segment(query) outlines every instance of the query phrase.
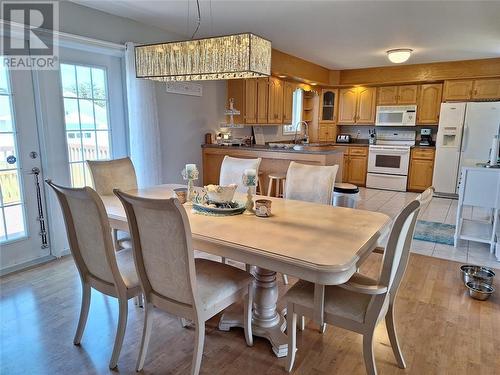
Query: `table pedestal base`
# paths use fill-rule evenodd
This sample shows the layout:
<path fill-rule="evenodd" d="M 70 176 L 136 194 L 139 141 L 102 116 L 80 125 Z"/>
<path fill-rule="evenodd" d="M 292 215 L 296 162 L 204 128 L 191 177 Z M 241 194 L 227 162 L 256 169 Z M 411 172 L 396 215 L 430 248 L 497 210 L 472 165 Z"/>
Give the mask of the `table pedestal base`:
<path fill-rule="evenodd" d="M 277 311 L 278 289 L 276 278 L 276 272 L 263 269 L 255 266 L 253 274 L 255 278 L 252 286 L 254 298 L 252 312 L 252 331 L 253 335 L 265 338 L 270 341 L 273 351 L 277 357 L 283 357 L 287 355 L 288 347 L 286 335 L 283 333 L 286 327 L 286 319 Z M 219 330 L 227 331 L 232 327 L 244 327 L 243 313 L 227 311 L 223 315 L 219 323 Z"/>

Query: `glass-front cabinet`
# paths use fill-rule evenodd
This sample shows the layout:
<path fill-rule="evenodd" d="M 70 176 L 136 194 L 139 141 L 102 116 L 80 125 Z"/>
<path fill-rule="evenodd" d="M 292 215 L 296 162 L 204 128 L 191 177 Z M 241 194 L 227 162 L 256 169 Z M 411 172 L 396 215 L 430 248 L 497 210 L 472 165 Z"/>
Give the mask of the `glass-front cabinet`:
<path fill-rule="evenodd" d="M 319 119 L 319 123 L 337 123 L 337 113 L 338 93 L 338 89 L 322 89 L 321 92 L 320 102 Z"/>

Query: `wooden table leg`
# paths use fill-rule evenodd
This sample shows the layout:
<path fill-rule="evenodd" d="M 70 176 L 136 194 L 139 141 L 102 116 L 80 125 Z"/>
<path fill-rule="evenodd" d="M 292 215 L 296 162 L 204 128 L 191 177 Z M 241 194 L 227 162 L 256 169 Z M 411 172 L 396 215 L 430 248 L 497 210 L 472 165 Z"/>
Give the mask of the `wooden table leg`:
<path fill-rule="evenodd" d="M 286 321 L 282 314 L 277 311 L 278 289 L 276 278 L 276 272 L 268 270 L 258 267 L 254 267 L 254 274 L 255 279 L 253 283 L 254 293 L 254 300 L 252 312 L 252 325 L 253 335 L 265 338 L 270 341 L 273 351 L 277 357 L 282 357 L 286 356 L 288 347 L 286 335 L 283 333 L 286 327 Z M 219 325 L 220 330 L 227 331 L 232 327 L 243 327 L 243 312 L 233 312 L 228 309 L 221 318 Z"/>

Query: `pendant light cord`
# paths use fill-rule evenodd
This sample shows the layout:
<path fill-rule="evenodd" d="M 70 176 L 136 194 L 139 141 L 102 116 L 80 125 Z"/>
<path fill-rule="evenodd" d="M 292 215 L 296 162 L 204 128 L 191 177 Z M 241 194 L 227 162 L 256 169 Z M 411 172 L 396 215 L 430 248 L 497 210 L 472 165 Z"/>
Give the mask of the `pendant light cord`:
<path fill-rule="evenodd" d="M 195 30 L 191 37 L 191 39 L 195 39 L 194 38 L 198 31 L 201 23 L 201 18 L 200 5 L 199 0 L 196 0 L 197 8 L 197 15 L 198 13 L 197 21 L 197 25 Z"/>

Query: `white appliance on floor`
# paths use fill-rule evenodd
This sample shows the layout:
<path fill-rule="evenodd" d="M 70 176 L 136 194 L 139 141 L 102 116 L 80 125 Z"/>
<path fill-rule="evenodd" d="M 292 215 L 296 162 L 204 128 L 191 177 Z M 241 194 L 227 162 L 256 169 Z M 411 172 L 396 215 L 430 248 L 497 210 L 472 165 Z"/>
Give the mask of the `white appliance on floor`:
<path fill-rule="evenodd" d="M 368 168 L 366 187 L 373 188 L 400 191 L 406 191 L 408 170 L 410 158 L 410 147 L 415 145 L 416 132 L 405 130 L 377 130 L 377 145 L 369 145 Z"/>
<path fill-rule="evenodd" d="M 455 196 L 458 192 L 460 180 L 460 172 L 463 166 L 474 166 L 478 163 L 487 163 L 493 136 L 500 132 L 500 102 L 470 102 L 468 103 L 442 103 L 440 113 L 440 118 L 436 142 L 436 154 L 433 179 L 433 184 L 437 194 Z"/>

